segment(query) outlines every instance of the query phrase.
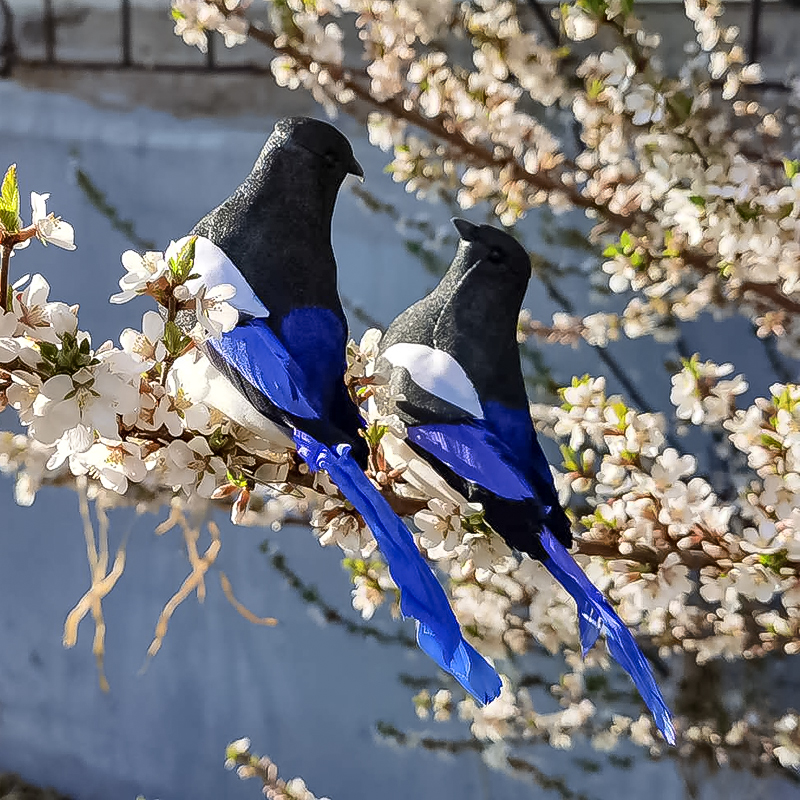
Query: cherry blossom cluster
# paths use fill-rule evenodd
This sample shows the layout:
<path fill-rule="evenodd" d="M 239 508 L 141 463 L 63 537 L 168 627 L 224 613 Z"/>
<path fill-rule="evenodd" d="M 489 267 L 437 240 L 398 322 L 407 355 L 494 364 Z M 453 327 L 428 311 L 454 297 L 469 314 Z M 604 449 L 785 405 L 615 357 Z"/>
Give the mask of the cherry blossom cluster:
<path fill-rule="evenodd" d="M 264 796 L 270 800 L 317 800 L 316 796 L 308 789 L 303 779 L 298 777 L 285 781 L 278 776 L 277 766 L 266 756 L 259 757 L 251 753 L 250 739 L 244 738 L 230 743 L 226 750 L 225 768 L 235 770 L 241 780 L 256 778 L 262 781 L 262 789 Z M 319 800 L 328 800 L 326 797 Z"/>
<path fill-rule="evenodd" d="M 199 2 L 195 0 L 175 0 L 171 6 L 171 12 L 174 23 L 174 32 L 183 39 L 186 44 L 197 47 L 203 53 L 208 52 L 208 32 L 215 31 L 221 33 L 228 48 L 247 42 L 247 25 L 244 18 L 227 13 L 250 5 L 251 0 L 227 0 L 222 4 Z"/>
<path fill-rule="evenodd" d="M 3 404 L 15 410 L 27 432 L 0 438 L 0 470 L 16 474 L 16 500 L 29 505 L 41 483 L 64 482 L 91 486 L 94 496 L 157 506 L 171 505 L 169 525 L 181 522 L 183 510 L 226 501 L 236 523 L 274 525 L 288 517 L 309 518 L 321 544 L 339 546 L 353 581 L 353 605 L 367 620 L 385 603 L 398 615 L 398 596 L 371 534 L 324 474 L 312 475 L 282 443 L 263 441 L 227 420 L 208 401 L 211 382 L 218 379 L 198 344 L 231 328 L 238 316 L 229 303 L 233 287 L 199 285 L 192 274 L 194 240 L 188 236 L 161 253 L 123 253 L 124 272 L 113 304 L 150 297 L 162 311 L 145 311 L 140 330 L 123 330 L 118 348 L 109 341 L 95 348 L 88 333 L 78 328 L 77 308 L 49 299 L 49 285 L 40 274 L 12 285 L 8 310 L 0 316 L 0 375 Z M 794 653 L 800 643 L 794 487 L 800 487 L 793 451 L 800 424 L 800 390 L 792 386 L 773 386 L 772 397 L 743 412 L 735 410 L 742 379 L 724 380 L 731 368 L 692 358 L 676 378 L 674 396 L 680 416 L 695 424 L 726 425 L 733 447 L 745 454 L 761 484 L 748 483 L 737 502 L 721 503 L 693 459 L 666 445 L 664 417 L 631 409 L 620 396 L 606 396 L 603 378 L 579 378 L 562 391 L 561 406 L 531 408 L 543 433 L 561 440 L 565 471 L 554 476 L 579 530 L 578 558 L 594 582 L 614 598 L 624 619 L 656 643 L 664 655 L 679 649 L 695 653 L 698 661 L 754 655 L 779 647 Z M 378 415 L 375 400 L 390 390 L 379 360 L 380 332 L 372 329 L 348 347 L 348 387 L 365 415 L 371 477 L 399 512 L 413 518 L 419 547 L 448 578 L 454 611 L 483 652 L 505 664 L 540 648 L 565 657 L 568 670 L 551 689 L 563 705 L 559 711 L 539 711 L 529 692 L 507 677 L 502 698 L 483 710 L 466 698 L 457 705 L 476 738 L 487 743 L 522 736 L 567 748 L 576 735 L 590 735 L 597 747 L 610 748 L 623 735 L 655 751 L 659 749 L 649 717 L 624 716 L 587 698 L 587 681 L 609 661 L 601 647 L 581 659 L 573 603 L 538 562 L 515 555 L 484 521 L 482 508 L 457 494 L 407 446 L 401 420 Z M 444 718 L 456 706 L 449 688 L 432 696 L 417 696 L 417 711 Z M 218 531 L 204 557 L 197 551 L 197 533 L 187 534 L 197 587 L 219 547 Z M 775 759 L 788 763 L 796 736 L 784 720 Z M 122 567 L 107 574 L 98 555 L 91 593 L 113 584 Z M 752 725 L 762 755 L 778 740 Z M 685 747 L 706 730 L 685 721 Z M 52 217 L 48 230 L 64 237 L 67 223 Z M 166 630 L 167 616 L 151 649 L 155 653 Z"/>
<path fill-rule="evenodd" d="M 237 489 L 234 515 L 240 522 L 247 513 L 249 493 L 256 479 L 267 485 L 286 479 L 292 460 L 284 447 L 260 440 L 232 424 L 203 401 L 216 374 L 195 344 L 232 328 L 239 315 L 227 302 L 234 294 L 234 287 L 194 285 L 192 272 L 194 239 L 172 244 L 166 253 L 126 251 L 121 258 L 125 273 L 111 303 L 123 303 L 142 295 L 156 300 L 163 312 L 145 311 L 140 330 L 126 329 L 120 334 L 119 347 L 108 341 L 94 348 L 90 334 L 78 328 L 77 307 L 49 300 L 49 283 L 37 273 L 10 286 L 7 310 L 0 314 L 0 385 L 3 406 L 14 408 L 45 471 L 56 472 L 63 467 L 74 476 L 89 475 L 107 489 L 125 496 L 131 483 L 156 494 L 165 488 L 205 499 Z M 44 231 L 36 215 L 41 196 L 33 194 L 33 226 L 44 240 L 74 249 L 71 228 L 64 222 L 39 215 L 51 228 Z M 21 471 L 26 488 L 17 492 L 28 501 L 46 472 Z M 190 314 L 194 327 L 178 327 L 177 318 Z M 10 257 L 20 244 L 2 248 Z M 10 170 L 5 183 L 16 182 L 16 173 Z M 6 442 L 12 451 L 17 447 L 17 437 Z M 3 237 L 20 235 L 5 228 Z"/>

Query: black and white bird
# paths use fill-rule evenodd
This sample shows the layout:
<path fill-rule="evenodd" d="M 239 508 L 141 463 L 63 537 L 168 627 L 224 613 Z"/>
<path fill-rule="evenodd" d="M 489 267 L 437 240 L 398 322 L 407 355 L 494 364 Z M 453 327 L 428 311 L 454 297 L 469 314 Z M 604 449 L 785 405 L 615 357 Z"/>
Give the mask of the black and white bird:
<path fill-rule="evenodd" d="M 201 220 L 189 235 L 195 237 L 194 272 L 205 286 L 232 284 L 237 292 L 230 302 L 239 312 L 238 325 L 218 338 L 208 338 L 202 347 L 219 374 L 210 403 L 248 429 L 285 436 L 313 471 L 324 469 L 371 529 L 401 594 L 401 611 L 417 620 L 418 641 L 422 649 L 459 680 L 480 702 L 489 702 L 500 693 L 500 679 L 494 669 L 465 641 L 443 589 L 416 547 L 412 535 L 364 473 L 367 451 L 359 430 L 363 423 L 343 384 L 347 327 L 337 288 L 337 270 L 331 243 L 332 216 L 339 189 L 347 173 L 364 176 L 347 139 L 330 124 L 306 118 L 290 118 L 278 122 L 248 177 L 230 197 Z"/>
<path fill-rule="evenodd" d="M 390 364 L 390 400 L 381 413 L 396 413 L 407 426 L 407 439 L 412 448 L 466 499 L 482 503 L 487 523 L 511 546 L 540 560 L 577 602 L 582 645 L 586 653 L 604 628 L 609 651 L 632 677 L 666 739 L 674 744 L 674 732 L 670 715 L 647 662 L 626 626 L 568 553 L 572 540 L 570 523 L 560 505 L 550 468 L 533 427 L 522 373 L 516 333 L 518 317 L 531 274 L 529 254 L 514 238 L 497 228 L 454 219 L 460 238 L 456 256 L 437 288 L 397 317 L 382 339 L 380 357 Z"/>

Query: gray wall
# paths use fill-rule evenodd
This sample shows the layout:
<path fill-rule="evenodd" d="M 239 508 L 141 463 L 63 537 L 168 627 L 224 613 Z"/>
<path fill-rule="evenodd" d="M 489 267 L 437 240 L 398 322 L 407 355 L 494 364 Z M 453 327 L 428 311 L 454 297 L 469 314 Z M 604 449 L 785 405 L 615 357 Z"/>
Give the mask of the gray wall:
<path fill-rule="evenodd" d="M 350 617 L 348 583 L 334 551 L 320 549 L 307 530 L 294 527 L 275 533 L 225 527 L 219 568 L 228 574 L 240 599 L 257 613 L 279 617 L 277 629 L 256 628 L 237 615 L 221 594 L 214 569 L 204 607 L 191 599 L 176 612 L 162 651 L 141 675 L 140 671 L 160 608 L 188 573 L 178 533 L 156 538 L 152 532 L 158 517 L 113 514 L 112 542 L 129 535 L 127 572 L 106 601 L 109 695 L 100 692 L 91 654 L 91 626 L 85 622 L 76 649 L 61 648 L 63 617 L 86 589 L 88 576 L 75 494 L 45 489 L 30 510 L 14 506 L 10 482 L 2 481 L 0 495 L 0 766 L 81 798 L 236 798 L 258 797 L 257 785 L 239 782 L 221 768 L 225 743 L 244 734 L 278 762 L 284 777 L 302 774 L 316 793 L 351 799 L 556 797 L 531 783 L 497 775 L 472 754 L 451 757 L 389 746 L 374 734 L 376 720 L 436 736 L 465 737 L 460 724 L 419 723 L 399 675 L 434 676 L 426 657 L 398 646 L 376 644 L 322 623 L 257 550 L 265 536 L 326 599 Z M 231 191 L 246 173 L 277 116 L 289 113 L 320 114 L 301 93 L 277 92 L 267 80 L 238 76 L 128 76 L 22 70 L 14 82 L 0 84 L 0 166 L 17 161 L 23 191 L 50 191 L 50 207 L 76 226 L 78 250 L 72 254 L 35 245 L 12 261 L 13 272 L 41 271 L 51 280 L 53 298 L 81 304 L 81 325 L 92 330 L 97 343 L 138 322 L 146 301 L 115 308 L 106 303 L 120 276 L 119 254 L 131 245 L 88 201 L 74 181 L 75 164 L 88 173 L 123 219 L 134 220 L 138 234 L 164 247 Z M 334 221 L 334 244 L 340 266 L 342 294 L 385 323 L 427 290 L 435 280 L 405 249 L 391 222 L 367 213 L 345 190 Z M 644 786 L 653 800 L 684 797 L 684 765 L 636 758 L 634 769 L 617 769 L 587 748 L 564 754 L 540 746 L 530 757 L 542 770 L 593 799 L 615 795 L 640 797 Z M 736 363 L 761 387 L 767 379 L 762 351 L 742 337 L 743 323 L 731 321 L 724 333 L 706 320 L 684 329 L 689 346 L 709 358 L 725 359 L 731 335 L 743 341 Z M 424 213 L 445 224 L 445 209 L 419 204 L 381 172 L 386 158 L 370 147 L 360 126 L 345 118 L 339 124 L 351 136 L 367 174 L 366 187 L 410 215 Z M 666 408 L 669 383 L 660 363 L 671 351 L 648 342 L 622 343 L 613 350 L 654 408 Z M 701 797 L 798 797 L 793 785 L 724 771 L 712 778 L 702 775 Z M 548 349 L 556 377 L 604 370 L 591 349 Z M 74 26 L 73 52 L 104 53 L 85 18 Z M 151 34 L 163 37 L 165 57 L 194 57 L 190 50 L 171 48 L 169 25 L 160 14 Z M 557 307 L 533 284 L 528 304 L 536 317 L 547 319 Z M 585 281 L 575 277 L 561 286 L 581 308 L 589 308 Z M 556 679 L 558 663 L 532 656 L 529 667 Z M 539 240 L 539 222 L 531 216 L 522 227 L 531 245 Z M 575 263 L 576 254 L 548 248 L 565 265 Z M 579 759 L 588 757 L 603 765 L 601 772 L 588 772 Z M 399 627 L 379 614 L 378 625 L 390 631 Z M 36 28 L 28 26 L 26 36 L 35 44 Z"/>

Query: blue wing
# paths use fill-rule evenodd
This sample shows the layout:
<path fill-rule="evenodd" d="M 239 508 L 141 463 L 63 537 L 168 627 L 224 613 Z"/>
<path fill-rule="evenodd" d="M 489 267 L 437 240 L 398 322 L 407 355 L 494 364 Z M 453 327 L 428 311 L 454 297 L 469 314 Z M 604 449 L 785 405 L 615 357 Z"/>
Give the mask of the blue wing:
<path fill-rule="evenodd" d="M 502 443 L 486 426 L 481 420 L 448 424 L 433 424 L 408 427 L 407 436 L 410 441 L 428 452 L 463 478 L 474 483 L 503 498 L 514 500 L 520 500 L 533 497 L 534 493 L 523 475 L 504 454 L 505 449 Z"/>
<path fill-rule="evenodd" d="M 537 480 L 537 483 L 549 485 L 555 493 L 555 486 L 549 464 L 536 435 L 530 413 L 527 405 L 521 408 L 514 408 L 496 401 L 486 401 L 483 406 L 487 426 L 503 444 L 506 454 L 513 459 L 515 464 L 527 477 L 529 481 Z"/>
<path fill-rule="evenodd" d="M 250 320 L 223 334 L 220 339 L 209 339 L 206 344 L 233 370 L 280 409 L 301 418 L 316 419 L 319 415 L 312 402 L 305 396 L 306 376 L 271 329 L 264 318 Z"/>

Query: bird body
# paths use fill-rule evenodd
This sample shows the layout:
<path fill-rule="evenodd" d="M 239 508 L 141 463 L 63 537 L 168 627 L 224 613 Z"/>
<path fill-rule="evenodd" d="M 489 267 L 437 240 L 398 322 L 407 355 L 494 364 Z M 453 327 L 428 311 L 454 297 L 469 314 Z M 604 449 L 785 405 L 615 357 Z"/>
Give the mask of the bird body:
<path fill-rule="evenodd" d="M 268 421 L 295 446 L 312 471 L 325 470 L 372 531 L 401 595 L 401 611 L 417 620 L 417 637 L 421 648 L 458 679 L 479 702 L 489 702 L 501 692 L 498 673 L 465 641 L 443 590 L 417 548 L 410 533 L 363 471 L 367 456 L 366 441 L 358 434 L 362 424 L 356 405 L 351 402 L 344 383 L 347 325 L 336 285 L 336 265 L 330 240 L 332 217 L 338 190 L 347 172 L 363 175 L 346 138 L 329 124 L 300 117 L 279 121 L 247 179 L 230 197 L 197 224 L 190 235 L 196 237 L 193 271 L 206 286 L 227 282 L 237 289 L 230 303 L 240 312 L 237 326 L 215 338 L 208 338 L 201 347 L 219 374 L 215 386 L 222 411 L 229 409 L 259 426 Z"/>
<path fill-rule="evenodd" d="M 593 586 L 566 549 L 573 543 L 569 521 L 559 502 L 550 467 L 538 441 L 529 411 L 516 336 L 517 320 L 531 274 L 528 253 L 508 234 L 489 226 L 453 220 L 461 238 L 455 258 L 437 288 L 397 317 L 382 339 L 380 357 L 391 366 L 389 401 L 381 413 L 396 413 L 406 423 L 408 444 L 466 499 L 482 503 L 487 523 L 511 546 L 540 560 L 577 602 L 584 654 L 594 643 L 604 628 L 610 652 L 632 676 L 667 741 L 675 743 L 671 718 L 648 665 L 630 633 L 597 588 Z"/>
<path fill-rule="evenodd" d="M 333 425 L 323 437 L 329 444 L 347 442 L 360 462 L 365 464 L 366 446 L 355 434 L 360 424 L 357 410 L 349 400 L 343 380 L 348 327 L 337 288 L 337 269 L 331 242 L 332 215 L 339 188 L 347 173 L 364 175 L 346 138 L 329 124 L 305 118 L 288 118 L 278 122 L 249 175 L 227 200 L 204 217 L 190 233 L 199 237 L 202 249 L 196 252 L 196 270 L 205 282 L 211 277 L 238 287 L 234 303 L 243 315 L 243 322 L 225 344 L 229 350 L 234 339 L 240 349 L 263 344 L 263 330 L 268 327 L 306 378 L 306 397 L 319 416 Z M 234 369 L 213 341 L 206 349 L 214 366 L 235 383 L 257 411 L 282 423 L 291 422 L 284 410 L 264 402 L 263 391 L 252 391 L 233 375 Z M 207 277 L 204 256 L 209 249 L 204 240 L 222 253 L 227 264 Z M 240 305 L 240 283 L 247 285 L 246 302 Z"/>
<path fill-rule="evenodd" d="M 566 547 L 572 543 L 569 523 L 558 501 L 549 466 L 531 423 L 516 337 L 517 320 L 530 275 L 530 261 L 524 249 L 503 231 L 458 220 L 456 224 L 462 237 L 455 259 L 438 286 L 426 297 L 398 316 L 388 329 L 381 343 L 382 356 L 393 365 L 390 382 L 393 396 L 402 395 L 394 410 L 407 425 L 409 442 L 438 462 L 437 469 L 469 500 L 483 503 L 488 520 L 514 548 L 542 557 L 538 534 L 542 515 Z M 442 380 L 443 373 L 424 366 L 448 360 L 450 380 Z M 427 353 L 425 360 L 410 357 L 410 345 Z M 451 389 L 458 374 L 458 394 Z M 459 449 L 448 453 L 447 442 Z"/>

